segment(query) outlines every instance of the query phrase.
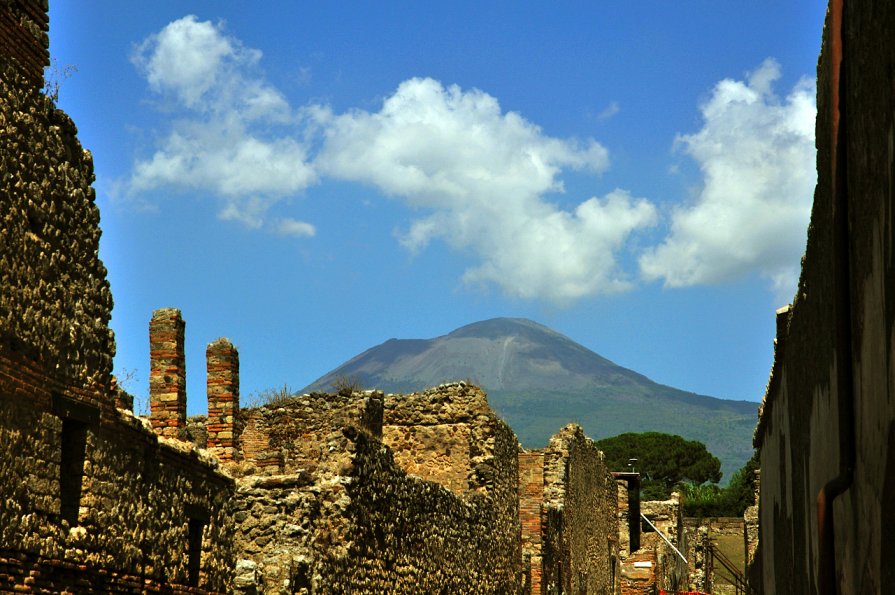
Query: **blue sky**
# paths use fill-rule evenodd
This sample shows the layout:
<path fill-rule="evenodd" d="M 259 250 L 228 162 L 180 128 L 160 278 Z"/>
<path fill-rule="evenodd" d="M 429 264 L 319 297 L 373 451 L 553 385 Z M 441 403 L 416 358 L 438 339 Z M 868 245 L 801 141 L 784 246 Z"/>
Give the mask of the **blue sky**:
<path fill-rule="evenodd" d="M 82 144 L 94 153 L 103 232 L 101 250 L 115 297 L 116 371 L 139 398 L 148 392 L 148 322 L 155 307 L 179 307 L 187 322 L 188 412 L 204 413 L 204 350 L 207 342 L 226 335 L 240 348 L 243 395 L 286 383 L 296 390 L 368 347 L 391 338 L 432 338 L 474 321 L 500 316 L 526 317 L 548 325 L 621 365 L 678 388 L 725 398 L 760 400 L 771 364 L 775 308 L 792 300 L 814 187 L 814 77 L 825 6 L 822 2 L 409 3 L 179 2 L 126 3 L 97 0 L 87 3 L 51 2 L 51 51 L 59 71 L 72 64 L 78 70 L 61 82 L 60 104 L 76 121 Z"/>

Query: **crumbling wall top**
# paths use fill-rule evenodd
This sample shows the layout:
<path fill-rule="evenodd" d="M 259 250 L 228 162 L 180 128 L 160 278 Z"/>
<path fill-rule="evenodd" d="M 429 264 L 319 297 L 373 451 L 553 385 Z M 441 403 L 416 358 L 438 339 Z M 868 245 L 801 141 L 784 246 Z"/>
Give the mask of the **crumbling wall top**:
<path fill-rule="evenodd" d="M 33 85 L 21 80 L 21 66 L 1 46 L 0 51 L 0 150 L 0 282 L 0 344 L 42 362 L 49 372 L 78 386 L 110 386 L 114 340 L 108 325 L 112 308 L 112 298 L 103 263 L 99 260 L 99 212 L 95 202 L 93 156 L 78 143 L 75 124 Z M 0 2 L 0 21 L 9 18 L 23 3 Z M 1 44 L 8 44 L 4 29 L 0 31 Z"/>

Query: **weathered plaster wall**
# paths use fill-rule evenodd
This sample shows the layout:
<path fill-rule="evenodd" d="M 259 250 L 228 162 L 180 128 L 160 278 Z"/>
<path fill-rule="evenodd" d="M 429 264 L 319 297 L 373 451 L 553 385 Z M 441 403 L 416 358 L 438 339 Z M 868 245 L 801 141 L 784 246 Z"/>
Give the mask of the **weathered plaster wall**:
<path fill-rule="evenodd" d="M 895 13 L 887 3 L 846 1 L 843 62 L 846 152 L 848 211 L 848 253 L 835 251 L 834 232 L 835 207 L 832 190 L 830 53 L 826 41 L 818 67 L 817 188 L 800 283 L 791 311 L 782 313 L 774 367 L 756 435 L 761 461 L 759 572 L 764 593 L 818 593 L 820 556 L 816 501 L 821 488 L 839 473 L 840 399 L 845 393 L 837 377 L 846 360 L 854 365 L 855 463 L 852 485 L 832 503 L 835 529 L 835 578 L 841 592 L 880 593 L 895 581 L 895 505 L 895 352 L 892 347 L 895 336 L 895 245 L 893 241 L 893 206 L 895 202 L 895 22 Z M 836 263 L 845 257 L 852 270 L 844 281 L 851 295 L 852 345 L 836 344 L 837 296 Z M 829 20 L 824 36 L 829 41 Z"/>

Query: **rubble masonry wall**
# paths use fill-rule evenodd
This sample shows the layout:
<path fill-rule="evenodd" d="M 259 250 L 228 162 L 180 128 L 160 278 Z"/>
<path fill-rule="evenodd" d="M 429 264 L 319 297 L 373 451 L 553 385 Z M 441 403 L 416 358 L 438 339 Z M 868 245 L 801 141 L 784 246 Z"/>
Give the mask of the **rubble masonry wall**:
<path fill-rule="evenodd" d="M 196 582 L 194 593 L 229 591 L 233 545 L 226 521 L 232 484 L 196 453 L 163 443 L 131 415 L 117 411 L 111 373 L 115 344 L 109 325 L 112 300 L 105 269 L 99 258 L 99 213 L 94 201 L 92 156 L 78 143 L 75 124 L 40 91 L 46 56 L 47 4 L 39 0 L 8 0 L 0 3 L 0 269 L 0 590 L 60 592 L 66 587 L 98 592 L 179 592 Z"/>
<path fill-rule="evenodd" d="M 577 424 L 570 424 L 554 435 L 544 450 L 544 481 L 542 522 L 543 532 L 541 593 L 591 593 L 612 592 L 617 574 L 618 535 L 616 481 L 604 464 L 602 454 Z"/>
<path fill-rule="evenodd" d="M 247 592 L 256 584 L 271 592 L 302 592 L 402 593 L 441 592 L 513 593 L 520 589 L 521 567 L 516 492 L 516 436 L 491 411 L 480 389 L 460 383 L 410 395 L 387 396 L 373 392 L 344 395 L 307 394 L 263 408 L 242 410 L 245 427 L 241 439 L 244 459 L 228 466 L 241 476 L 234 506 L 238 546 L 237 587 Z M 443 484 L 408 473 L 395 459 L 393 449 L 383 442 L 383 418 L 392 422 L 393 434 L 413 436 L 416 423 L 423 430 L 405 445 L 420 445 L 419 436 L 432 436 L 426 430 L 435 426 L 464 425 L 466 433 L 464 479 L 468 488 L 459 494 Z M 419 469 L 431 469 L 441 455 L 418 450 Z M 428 443 L 420 448 L 439 450 L 445 444 Z"/>

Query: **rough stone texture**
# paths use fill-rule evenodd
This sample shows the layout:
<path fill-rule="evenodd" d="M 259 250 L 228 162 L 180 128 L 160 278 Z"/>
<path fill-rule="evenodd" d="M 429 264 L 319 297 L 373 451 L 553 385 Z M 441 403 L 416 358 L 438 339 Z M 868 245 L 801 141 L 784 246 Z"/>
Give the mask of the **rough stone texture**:
<path fill-rule="evenodd" d="M 137 419 L 125 412 L 105 413 L 94 423 L 87 424 L 83 459 L 79 462 L 81 483 L 72 521 L 63 518 L 64 494 L 61 481 L 66 445 L 63 438 L 65 419 L 41 404 L 52 403 L 54 387 L 35 363 L 0 356 L 0 499 L 0 558 L 19 561 L 0 572 L 0 586 L 27 585 L 30 573 L 38 573 L 42 585 L 63 585 L 73 565 L 83 569 L 83 582 L 102 592 L 114 577 L 143 576 L 158 583 L 186 584 L 187 522 L 191 509 L 199 509 L 209 516 L 204 533 L 201 586 L 210 591 L 226 591 L 233 561 L 228 502 L 233 483 L 216 472 L 213 460 L 200 460 L 196 452 L 177 450 L 171 444 L 163 443 Z"/>
<path fill-rule="evenodd" d="M 0 287 L 0 340 L 7 348 L 44 362 L 46 368 L 80 387 L 106 387 L 110 384 L 114 341 L 108 323 L 113 305 L 105 269 L 97 256 L 100 236 L 99 213 L 94 201 L 92 156 L 78 142 L 74 123 L 22 75 L 19 66 L 0 54 L 0 187 Z"/>
<path fill-rule="evenodd" d="M 505 501 L 516 500 L 516 486 L 518 442 L 512 431 L 491 409 L 482 390 L 470 384 L 459 382 L 408 395 L 390 395 L 385 398 L 382 435 L 383 441 L 393 452 L 397 463 L 407 472 L 440 484 L 461 495 L 471 490 L 496 495 L 495 489 L 500 491 L 500 498 Z"/>
<path fill-rule="evenodd" d="M 618 478 L 615 486 L 618 505 L 617 522 L 621 585 L 622 593 L 652 593 L 651 589 L 662 589 L 672 592 L 686 589 L 689 565 L 641 519 L 640 526 L 640 548 L 630 552 L 628 488 L 628 482 L 622 478 Z M 670 500 L 640 502 L 640 511 L 684 556 L 688 556 L 689 544 L 684 528 L 680 495 L 675 492 Z M 648 561 L 651 567 L 644 566 Z"/>
<path fill-rule="evenodd" d="M 184 446 L 163 442 L 128 411 L 128 397 L 112 381 L 113 334 L 108 326 L 112 304 L 105 268 L 98 258 L 99 214 L 94 201 L 92 157 L 79 144 L 73 122 L 39 91 L 46 54 L 46 2 L 21 0 L 0 0 L 0 216 L 0 434 L 0 592 L 37 592 L 204 593 L 230 591 L 233 559 L 229 503 L 234 483 L 216 470 L 217 463 Z M 189 551 L 190 535 L 202 551 Z"/>
<path fill-rule="evenodd" d="M 330 593 L 401 593 L 440 592 L 515 593 L 521 591 L 521 564 L 517 500 L 517 438 L 490 409 L 482 391 L 461 382 L 410 395 L 384 396 L 376 392 L 331 395 L 315 394 L 285 400 L 269 407 L 244 410 L 243 459 L 228 466 L 240 476 L 234 507 L 240 563 L 235 582 L 242 591 Z M 426 442 L 429 428 L 464 425 L 462 434 L 472 437 L 463 445 L 465 490 L 438 464 L 452 465 L 454 459 L 428 450 L 459 447 Z M 383 399 L 396 436 L 412 436 L 402 444 L 411 450 L 408 462 L 419 456 L 414 468 L 445 480 L 452 488 L 408 473 L 394 459 L 392 448 L 383 443 Z"/>
<path fill-rule="evenodd" d="M 379 392 L 371 391 L 359 395 L 355 394 L 331 394 L 316 393 L 296 397 L 277 403 L 258 408 L 241 410 L 239 419 L 243 426 L 240 441 L 242 464 L 231 469 L 237 475 L 270 474 L 288 474 L 300 471 L 314 471 L 326 453 L 328 435 L 348 426 L 360 428 L 380 438 L 382 432 L 383 395 Z"/>
<path fill-rule="evenodd" d="M 752 572 L 766 593 L 816 593 L 821 590 L 817 497 L 824 485 L 838 475 L 841 450 L 839 404 L 844 392 L 838 373 L 849 360 L 854 371 L 855 462 L 852 485 L 831 503 L 835 530 L 835 580 L 840 593 L 881 593 L 895 582 L 895 505 L 895 352 L 892 347 L 895 336 L 895 244 L 893 240 L 893 208 L 895 197 L 895 17 L 891 4 L 858 0 L 846 2 L 842 72 L 845 81 L 843 127 L 847 130 L 846 149 L 840 156 L 847 170 L 848 216 L 847 251 L 836 252 L 834 224 L 836 210 L 832 185 L 832 143 L 829 20 L 818 70 L 817 168 L 818 181 L 798 292 L 779 332 L 775 361 L 756 434 L 756 446 L 760 448 L 761 475 L 759 551 Z M 851 344 L 837 342 L 836 322 L 844 322 L 837 312 L 836 294 L 845 286 L 850 294 Z M 836 264 L 846 258 L 850 266 L 850 277 L 837 281 Z"/>
<path fill-rule="evenodd" d="M 620 595 L 655 595 L 657 591 L 657 577 L 656 572 L 657 556 L 655 550 L 648 548 L 641 548 L 631 555 L 622 563 L 619 583 L 620 587 L 619 591 Z"/>
<path fill-rule="evenodd" d="M 523 552 L 529 561 L 529 582 L 532 593 L 610 593 L 614 587 L 618 549 L 616 482 L 604 464 L 602 454 L 578 425 L 570 424 L 552 437 L 547 447 L 541 452 L 523 454 L 520 460 L 520 470 L 525 469 L 525 474 L 520 473 L 520 518 L 523 523 Z M 540 499 L 536 493 L 536 481 L 542 479 Z M 539 514 L 539 525 L 535 534 L 534 514 Z M 543 466 L 540 473 L 532 469 L 540 460 Z"/>
<path fill-rule="evenodd" d="M 671 499 L 662 501 L 647 501 L 641 503 L 641 512 L 669 542 L 664 540 L 645 523 L 642 524 L 644 531 L 641 536 L 641 551 L 648 550 L 655 552 L 656 565 L 655 569 L 656 587 L 673 592 L 686 589 L 688 582 L 688 563 L 675 552 L 674 547 L 686 558 L 688 550 L 688 541 L 683 522 L 681 497 L 673 491 Z M 674 548 L 670 547 L 669 541 Z"/>
<path fill-rule="evenodd" d="M 209 344 L 206 351 L 208 414 L 206 424 L 206 434 L 207 446 L 221 461 L 231 460 L 237 450 L 241 427 L 235 423 L 239 418 L 239 353 L 229 340 L 222 338 Z"/>
<path fill-rule="evenodd" d="M 186 439 L 186 376 L 184 343 L 185 333 L 185 323 L 179 310 L 174 308 L 165 308 L 154 311 L 149 324 L 150 358 L 149 396 L 150 404 L 150 420 L 153 430 L 160 435 L 171 438 Z"/>
<path fill-rule="evenodd" d="M 755 504 L 747 508 L 744 512 L 744 532 L 745 562 L 747 568 L 751 565 L 756 556 L 759 543 L 759 513 L 760 469 L 756 469 L 754 482 L 755 496 Z"/>

